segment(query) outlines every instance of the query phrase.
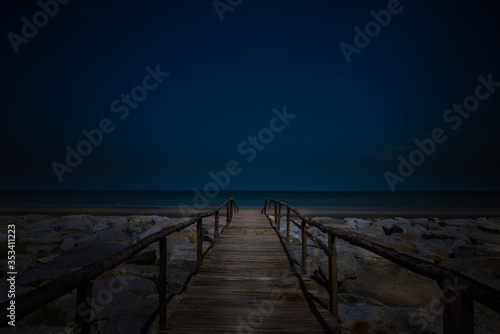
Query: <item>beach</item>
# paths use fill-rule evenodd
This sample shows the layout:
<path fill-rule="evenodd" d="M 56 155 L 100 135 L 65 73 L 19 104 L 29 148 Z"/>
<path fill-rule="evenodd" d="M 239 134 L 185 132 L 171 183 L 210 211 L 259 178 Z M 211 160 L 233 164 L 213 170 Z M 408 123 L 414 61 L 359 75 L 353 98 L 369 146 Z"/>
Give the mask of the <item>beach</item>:
<path fill-rule="evenodd" d="M 16 225 L 17 251 L 18 293 L 23 293 L 44 285 L 53 279 L 111 255 L 163 229 L 188 219 L 181 217 L 177 207 L 139 207 L 57 206 L 35 207 L 18 206 L 0 209 L 0 228 L 1 242 L 6 243 L 8 225 Z M 378 243 L 407 254 L 460 271 L 487 285 L 500 289 L 500 220 L 496 210 L 474 212 L 463 210 L 403 210 L 316 208 L 299 208 L 303 215 L 328 226 L 334 226 L 363 235 Z M 393 325 L 401 331 L 407 328 L 409 315 L 415 317 L 419 309 L 429 307 L 440 295 L 440 289 L 435 282 L 401 267 L 381 257 L 339 239 L 337 243 L 338 260 L 339 310 L 342 322 L 349 324 L 364 321 L 376 328 Z M 105 307 L 97 316 L 97 327 L 104 333 L 111 328 L 120 328 L 124 332 L 134 327 L 138 331 L 148 317 L 156 310 L 158 291 L 157 283 L 159 251 L 158 243 L 153 243 L 131 260 L 98 277 L 95 283 L 102 289 L 114 277 L 122 278 L 133 291 L 124 290 L 113 297 L 113 311 Z M 185 283 L 196 268 L 196 226 L 185 229 L 168 237 L 168 292 L 181 296 Z M 20 327 L 58 326 L 71 320 L 74 311 L 75 293 L 68 294 L 49 304 L 44 312 L 50 311 L 59 316 L 53 323 L 45 323 L 30 316 L 18 323 Z M 481 322 L 479 333 L 494 333 L 494 324 L 499 316 L 481 305 L 476 305 L 477 315 Z M 309 262 L 309 273 L 320 278 L 320 271 L 327 272 L 325 254 L 312 243 L 308 247 L 309 254 L 318 267 Z M 301 230 L 292 223 L 290 253 L 299 262 L 301 254 Z M 214 229 L 214 217 L 203 218 L 204 252 L 212 246 Z M 314 227 L 308 231 L 325 244 L 329 239 Z M 434 321 L 425 323 L 438 332 L 443 320 L 436 315 Z M 241 207 L 238 215 L 260 212 L 261 208 Z M 128 308 L 119 305 L 130 297 L 138 301 L 136 307 Z M 314 294 L 327 300 L 327 292 L 319 285 Z M 281 232 L 286 235 L 286 209 L 282 213 Z M 225 228 L 225 208 L 220 215 L 220 231 Z M 2 268 L 7 266 L 7 259 L 1 259 Z M 292 220 L 299 224 L 296 216 L 292 215 Z M 270 212 L 273 219 L 274 206 Z"/>
<path fill-rule="evenodd" d="M 442 218 L 468 218 L 491 217 L 500 217 L 500 208 L 423 208 L 419 209 L 415 208 L 385 208 L 375 207 L 369 208 L 363 207 L 359 208 L 353 207 L 349 208 L 327 207 L 295 207 L 305 215 L 310 217 L 317 216 L 325 216 L 337 218 L 355 217 L 360 218 L 407 217 L 408 218 L 431 217 Z M 0 216 L 15 216 L 31 214 L 39 214 L 59 216 L 78 214 L 101 215 L 129 216 L 132 215 L 156 215 L 177 218 L 194 216 L 198 213 L 212 210 L 216 206 L 208 206 L 198 209 L 193 207 L 165 206 L 152 207 L 150 206 L 135 206 L 131 207 L 121 206 L 48 206 L 26 205 L 14 205 L 10 206 L 0 206 Z M 260 211 L 263 207 L 248 207 L 242 206 L 242 208 Z"/>

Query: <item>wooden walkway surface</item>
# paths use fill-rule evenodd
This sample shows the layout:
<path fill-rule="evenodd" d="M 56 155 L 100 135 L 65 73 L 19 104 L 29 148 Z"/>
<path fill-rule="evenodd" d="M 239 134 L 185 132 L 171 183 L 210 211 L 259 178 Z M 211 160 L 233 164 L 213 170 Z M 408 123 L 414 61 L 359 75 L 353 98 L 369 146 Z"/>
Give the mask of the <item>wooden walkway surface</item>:
<path fill-rule="evenodd" d="M 271 226 L 267 218 L 256 209 L 245 209 L 234 215 L 233 220 L 204 260 L 201 268 L 189 285 L 184 297 L 167 321 L 167 328 L 159 333 L 332 333 L 337 326 L 330 312 L 316 302 L 310 292 L 316 290 L 313 282 L 292 265 L 276 232 Z"/>

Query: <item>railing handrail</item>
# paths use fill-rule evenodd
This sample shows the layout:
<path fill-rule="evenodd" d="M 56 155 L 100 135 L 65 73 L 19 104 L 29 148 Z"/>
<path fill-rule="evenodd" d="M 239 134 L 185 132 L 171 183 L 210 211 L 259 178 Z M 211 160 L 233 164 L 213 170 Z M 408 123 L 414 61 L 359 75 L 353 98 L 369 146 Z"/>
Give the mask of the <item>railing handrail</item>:
<path fill-rule="evenodd" d="M 178 232 L 198 222 L 203 218 L 211 216 L 227 205 L 229 214 L 229 206 L 236 205 L 233 198 L 229 198 L 225 202 L 215 209 L 209 212 L 199 214 L 184 222 L 178 223 L 148 236 L 134 244 L 129 246 L 122 250 L 75 271 L 57 278 L 49 283 L 16 297 L 16 321 L 20 319 L 39 308 L 49 303 L 79 287 L 86 282 L 96 279 L 100 275 L 114 268 L 130 259 L 151 244 L 160 240 L 175 232 Z M 4 327 L 8 324 L 9 318 L 3 317 L 0 321 L 0 328 Z M 9 305 L 9 300 L 0 304 L 0 308 L 5 310 Z"/>
<path fill-rule="evenodd" d="M 361 234 L 326 225 L 312 220 L 302 215 L 297 209 L 282 201 L 271 198 L 266 198 L 264 208 L 261 212 L 265 214 L 268 200 L 270 209 L 272 201 L 288 208 L 298 216 L 302 221 L 311 226 L 317 228 L 323 232 L 339 238 L 379 255 L 397 264 L 421 275 L 432 279 L 438 281 L 438 283 L 451 282 L 452 286 L 449 288 L 459 287 L 458 292 L 470 298 L 499 313 L 500 313 L 500 291 L 493 288 L 460 273 L 433 263 L 402 253 L 376 242 Z"/>
<path fill-rule="evenodd" d="M 229 202 L 231 202 L 233 206 L 234 205 L 237 210 L 238 213 L 239 211 L 239 209 L 234 200 L 232 197 L 228 199 L 218 207 L 210 211 L 202 213 L 198 213 L 197 216 L 203 218 L 208 217 L 212 215 L 216 212 L 220 210 Z"/>

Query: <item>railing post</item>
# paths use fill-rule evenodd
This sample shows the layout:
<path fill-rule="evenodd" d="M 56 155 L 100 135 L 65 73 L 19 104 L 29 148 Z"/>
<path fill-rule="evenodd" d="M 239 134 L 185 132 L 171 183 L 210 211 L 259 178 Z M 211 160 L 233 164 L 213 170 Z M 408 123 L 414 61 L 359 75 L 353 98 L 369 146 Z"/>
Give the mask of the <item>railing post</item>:
<path fill-rule="evenodd" d="M 219 212 L 218 209 L 215 213 L 215 218 L 214 235 L 213 237 L 214 243 L 217 242 L 219 234 L 218 229 L 219 231 Z"/>
<path fill-rule="evenodd" d="M 288 246 L 290 243 L 290 209 L 291 208 L 287 207 L 287 224 L 286 239 Z"/>
<path fill-rule="evenodd" d="M 277 224 L 277 220 L 278 208 L 278 203 L 276 202 L 274 202 L 274 210 L 275 208 L 274 212 L 275 210 L 274 217 L 274 223 Z"/>
<path fill-rule="evenodd" d="M 229 227 L 230 221 L 231 220 L 230 217 L 230 213 L 229 204 L 230 203 L 226 204 L 226 227 Z"/>
<path fill-rule="evenodd" d="M 270 216 L 271 212 L 272 200 L 269 200 L 269 205 L 267 209 L 267 215 Z"/>
<path fill-rule="evenodd" d="M 473 299 L 470 298 L 451 288 L 446 285 L 443 291 L 442 301 L 444 302 L 443 321 L 444 327 L 443 334 L 474 334 L 474 316 Z"/>
<path fill-rule="evenodd" d="M 159 276 L 159 322 L 160 330 L 165 329 L 167 321 L 167 304 L 166 300 L 167 292 L 167 258 L 166 237 L 164 237 L 159 240 L 160 261 Z"/>
<path fill-rule="evenodd" d="M 277 219 L 277 226 L 279 232 L 280 229 L 281 213 L 281 211 L 282 205 L 280 202 L 279 207 Z"/>
<path fill-rule="evenodd" d="M 333 234 L 328 234 L 328 243 L 329 255 L 328 259 L 329 267 L 329 292 L 330 310 L 336 320 L 338 320 L 338 302 L 337 279 L 337 257 L 336 242 L 336 238 Z"/>
<path fill-rule="evenodd" d="M 93 284 L 90 280 L 80 285 L 77 289 L 76 308 L 75 317 L 75 321 L 79 330 L 79 333 L 86 334 L 90 333 L 90 322 L 92 315 L 93 310 L 91 305 L 92 303 L 92 290 Z"/>
<path fill-rule="evenodd" d="M 202 261 L 202 252 L 203 244 L 202 245 L 203 238 L 202 223 L 202 219 L 200 216 L 197 221 L 197 273 L 199 269 L 200 269 Z"/>
<path fill-rule="evenodd" d="M 307 273 L 307 241 L 306 230 L 307 232 L 306 225 L 306 221 L 302 220 L 301 224 L 302 234 L 302 267 L 305 273 Z"/>
<path fill-rule="evenodd" d="M 230 202 L 227 204 L 229 204 L 230 220 L 231 221 L 232 221 L 233 213 L 233 205 L 232 201 L 228 201 Z"/>

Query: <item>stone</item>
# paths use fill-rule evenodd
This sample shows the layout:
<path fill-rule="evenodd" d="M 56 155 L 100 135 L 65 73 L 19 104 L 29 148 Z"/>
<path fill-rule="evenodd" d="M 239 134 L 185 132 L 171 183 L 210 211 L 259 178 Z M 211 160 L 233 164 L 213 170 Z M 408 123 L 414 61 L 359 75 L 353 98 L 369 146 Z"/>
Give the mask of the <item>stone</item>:
<path fill-rule="evenodd" d="M 93 231 L 93 225 L 90 221 L 85 219 L 86 220 L 70 220 L 58 223 L 53 226 L 57 229 L 72 230 L 80 232 L 89 233 Z"/>
<path fill-rule="evenodd" d="M 101 222 L 98 223 L 93 225 L 95 226 L 92 227 L 92 232 L 96 232 L 110 228 L 110 226 L 105 223 Z"/>
<path fill-rule="evenodd" d="M 464 241 L 466 244 L 470 244 L 471 240 L 466 236 L 466 234 L 458 232 L 453 233 L 449 232 L 438 231 L 432 230 L 434 231 L 426 231 L 422 233 L 421 237 L 424 239 L 455 239 Z"/>
<path fill-rule="evenodd" d="M 434 299 L 441 295 L 441 290 L 434 280 L 427 278 L 386 260 L 375 261 L 358 259 L 357 262 L 359 267 L 357 278 L 344 281 L 341 286 L 342 292 L 355 294 L 370 298 L 387 306 L 404 307 L 415 307 L 428 304 Z"/>
<path fill-rule="evenodd" d="M 70 237 L 68 238 L 64 238 L 60 246 L 61 251 L 67 251 L 75 247 L 75 239 Z"/>
<path fill-rule="evenodd" d="M 131 258 L 127 263 L 141 265 L 151 265 L 155 263 L 156 259 L 156 249 L 153 247 L 148 247 L 142 251 Z"/>
<path fill-rule="evenodd" d="M 162 229 L 161 227 L 155 226 L 151 228 L 144 232 L 139 235 L 139 240 L 141 240 L 151 235 L 161 231 Z"/>
<path fill-rule="evenodd" d="M 348 252 L 337 252 L 337 282 L 343 282 L 348 279 L 352 279 L 357 277 L 359 268 L 355 256 Z M 328 273 L 328 258 L 323 250 L 316 246 L 308 247 L 308 253 L 312 259 L 320 268 L 323 273 L 326 274 Z M 315 268 L 310 263 L 308 269 L 310 272 L 314 272 Z"/>
<path fill-rule="evenodd" d="M 420 238 L 420 240 L 413 240 L 412 243 L 415 247 L 418 253 L 419 257 L 425 259 L 429 260 L 433 262 L 438 262 L 449 257 L 453 252 L 452 248 L 448 244 L 441 240 L 436 239 L 432 239 L 422 242 Z"/>
<path fill-rule="evenodd" d="M 79 268 L 93 263 L 118 252 L 125 248 L 123 244 L 108 242 L 101 243 L 95 243 L 85 244 L 74 248 L 62 254 L 44 266 L 45 269 L 54 268 Z"/>
<path fill-rule="evenodd" d="M 500 245 L 500 235 L 495 234 L 483 233 L 469 233 L 467 234 L 472 243 L 477 244 L 491 244 Z"/>
<path fill-rule="evenodd" d="M 463 259 L 479 256 L 500 257 L 500 246 L 494 245 L 461 245 L 453 248 L 453 252 L 456 258 L 465 258 Z"/>
<path fill-rule="evenodd" d="M 363 223 L 364 221 L 364 220 L 356 218 L 345 218 L 344 221 L 344 227 L 358 228 L 358 223 Z"/>
<path fill-rule="evenodd" d="M 343 332 L 350 333 L 403 333 L 408 331 L 408 317 L 416 308 L 402 307 L 397 307 L 377 306 L 360 303 L 352 304 L 339 304 L 339 318 L 342 324 Z"/>

